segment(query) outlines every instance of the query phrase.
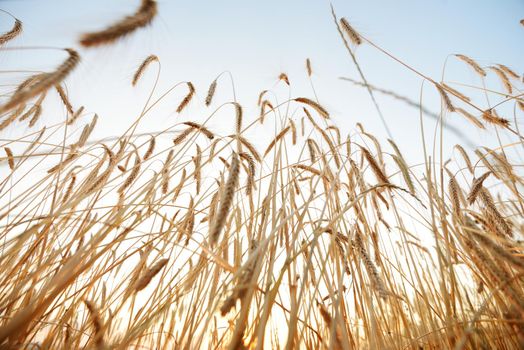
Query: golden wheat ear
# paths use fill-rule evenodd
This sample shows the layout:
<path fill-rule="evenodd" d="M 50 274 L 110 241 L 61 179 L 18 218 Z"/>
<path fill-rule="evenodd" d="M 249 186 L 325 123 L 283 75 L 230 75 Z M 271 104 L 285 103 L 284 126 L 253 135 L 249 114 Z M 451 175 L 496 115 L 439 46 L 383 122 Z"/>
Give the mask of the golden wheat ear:
<path fill-rule="evenodd" d="M 455 54 L 456 57 L 460 60 L 464 62 L 472 68 L 476 73 L 482 77 L 484 77 L 488 74 L 486 72 L 476 61 L 469 57 L 465 55 L 461 54 Z"/>
<path fill-rule="evenodd" d="M 362 40 L 360 36 L 356 30 L 350 25 L 346 18 L 342 17 L 340 20 L 341 27 L 342 27 L 344 31 L 348 36 L 353 44 L 358 45 L 362 44 Z"/>
<path fill-rule="evenodd" d="M 119 39 L 130 34 L 138 29 L 149 25 L 157 14 L 157 4 L 155 0 L 142 0 L 141 6 L 139 8 L 134 14 L 126 17 L 110 26 L 105 29 L 99 31 L 83 34 L 80 40 L 80 44 L 85 47 L 93 47 L 103 45 L 110 44 Z"/>
<path fill-rule="evenodd" d="M 145 59 L 138 68 L 133 77 L 132 84 L 132 86 L 136 86 L 137 83 L 143 74 L 146 69 L 152 62 L 156 61 L 158 62 L 159 60 L 157 56 L 152 54 Z"/>
<path fill-rule="evenodd" d="M 62 81 L 67 77 L 80 61 L 80 56 L 74 49 L 64 49 L 70 56 L 53 72 L 40 75 L 38 80 L 34 84 L 18 89 L 17 90 L 6 103 L 0 106 L 0 114 L 4 113 L 14 108 L 19 106 L 34 97 L 45 92 Z M 1 130 L 4 127 L 0 127 Z"/>
<path fill-rule="evenodd" d="M 509 127 L 510 123 L 510 121 L 497 115 L 496 111 L 493 109 L 487 109 L 482 113 L 482 117 L 486 122 L 496 126 L 505 127 L 505 128 Z"/>
<path fill-rule="evenodd" d="M 135 286 L 134 287 L 134 292 L 138 292 L 142 290 L 147 287 L 153 278 L 161 271 L 164 266 L 168 263 L 169 259 L 165 258 L 161 259 L 149 268 L 137 281 Z"/>
<path fill-rule="evenodd" d="M 311 62 L 310 58 L 307 58 L 306 61 L 306 70 L 309 77 L 311 77 L 313 73 L 312 68 Z"/>
<path fill-rule="evenodd" d="M 8 42 L 12 40 L 21 34 L 22 30 L 22 23 L 20 20 L 16 19 L 12 29 L 4 34 L 0 35 L 0 46 L 1 46 Z"/>
<path fill-rule="evenodd" d="M 215 79 L 210 85 L 206 97 L 205 101 L 205 105 L 208 106 L 211 104 L 216 91 L 217 83 L 217 79 Z"/>
<path fill-rule="evenodd" d="M 304 104 L 311 107 L 312 108 L 324 118 L 329 120 L 329 114 L 325 108 L 318 103 L 308 98 L 303 97 L 299 97 L 294 99 L 294 101 Z"/>
<path fill-rule="evenodd" d="M 215 246 L 218 241 L 221 232 L 224 226 L 230 209 L 233 202 L 233 199 L 239 178 L 239 171 L 240 169 L 239 158 L 237 154 L 233 153 L 231 164 L 229 171 L 229 175 L 226 183 L 222 190 L 219 209 L 213 223 L 210 227 L 210 235 L 209 235 L 211 246 Z"/>
<path fill-rule="evenodd" d="M 195 89 L 193 84 L 190 82 L 186 82 L 186 83 L 188 87 L 188 93 L 184 98 L 179 105 L 176 110 L 177 113 L 181 113 L 188 105 L 192 99 L 195 93 Z"/>

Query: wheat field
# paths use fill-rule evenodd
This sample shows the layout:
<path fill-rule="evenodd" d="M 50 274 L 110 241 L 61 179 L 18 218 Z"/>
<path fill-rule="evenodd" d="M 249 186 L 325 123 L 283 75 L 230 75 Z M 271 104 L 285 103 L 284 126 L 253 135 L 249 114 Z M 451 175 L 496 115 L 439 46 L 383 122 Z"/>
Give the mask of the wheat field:
<path fill-rule="evenodd" d="M 82 101 L 70 101 L 66 84 L 69 76 L 81 63 L 83 51 L 110 46 L 154 24 L 162 8 L 153 0 L 142 0 L 138 8 L 98 31 L 87 32 L 78 39 L 81 50 L 66 48 L 58 50 L 63 62 L 48 71 L 29 74 L 23 80 L 4 85 L 0 103 L 0 306 L 0 349 L 488 349 L 524 349 L 524 174 L 522 169 L 524 138 L 518 127 L 524 113 L 523 76 L 501 62 L 487 67 L 460 53 L 448 58 L 484 82 L 477 90 L 501 101 L 494 105 L 468 95 L 460 86 L 423 74 L 354 29 L 350 21 L 333 11 L 333 27 L 360 76 L 344 79 L 364 89 L 380 112 L 375 95 L 388 94 L 426 114 L 423 104 L 367 82 L 356 48 L 365 45 L 420 77 L 442 100 L 434 140 L 450 132 L 445 118 L 464 118 L 481 132 L 495 132 L 499 141 L 497 148 L 454 146 L 454 157 L 447 160 L 435 142 L 422 137 L 419 160 L 409 163 L 393 139 L 380 139 L 366 131 L 365 120 L 353 132 L 337 127 L 328 108 L 314 96 L 275 96 L 270 90 L 261 90 L 256 107 L 260 115 L 247 115 L 239 100 L 217 100 L 216 91 L 231 89 L 226 73 L 211 78 L 208 91 L 198 91 L 191 81 L 179 81 L 163 92 L 142 83 L 145 76 L 161 80 L 160 59 L 154 53 L 144 59 L 125 88 L 148 90 L 148 97 L 139 116 L 119 135 L 98 140 L 92 136 L 100 117 L 83 118 Z M 142 132 L 143 125 L 152 121 L 157 104 L 170 103 L 176 116 L 201 100 L 208 113 L 203 119 L 176 118 L 157 132 Z M 0 36 L 0 50 L 23 50 L 8 45 L 23 34 L 24 23 L 5 13 L 13 28 Z M 64 116 L 60 122 L 37 127 L 47 117 L 46 100 L 60 101 Z M 275 126 L 261 148 L 249 136 L 264 126 Z M 315 63 L 304 57 L 303 75 L 311 80 Z M 6 139 L 7 130 L 25 130 L 24 135 Z M 293 85 L 286 73 L 279 74 L 279 85 Z M 209 126 L 219 122 L 229 132 L 219 133 Z M 509 105 L 512 116 L 497 112 Z M 496 84 L 488 84 L 487 76 L 497 78 Z M 216 120 L 219 111 L 230 117 Z M 181 97 L 173 104 L 173 91 Z"/>

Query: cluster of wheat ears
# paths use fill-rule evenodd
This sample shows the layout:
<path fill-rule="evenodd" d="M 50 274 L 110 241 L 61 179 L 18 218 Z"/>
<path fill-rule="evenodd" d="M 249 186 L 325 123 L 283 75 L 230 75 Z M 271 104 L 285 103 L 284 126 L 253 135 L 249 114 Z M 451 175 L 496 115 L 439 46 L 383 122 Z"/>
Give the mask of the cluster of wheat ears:
<path fill-rule="evenodd" d="M 357 123 L 357 132 L 347 136 L 331 121 L 329 111 L 314 98 L 294 97 L 280 102 L 268 91 L 259 93 L 260 116 L 244 119 L 242 106 L 236 101 L 216 102 L 215 91 L 221 87 L 221 75 L 211 83 L 204 102 L 210 113 L 203 122 L 177 120 L 164 130 L 141 135 L 140 123 L 151 115 L 151 110 L 173 90 L 187 89 L 187 95 L 174 106 L 179 114 L 198 98 L 192 82 L 181 82 L 158 97 L 152 92 L 142 112 L 122 136 L 105 142 L 91 138 L 98 116 L 83 125 L 82 107 L 75 108 L 68 98 L 65 80 L 81 59 L 76 50 L 64 49 L 68 57 L 53 71 L 34 74 L 3 95 L 0 106 L 0 132 L 26 127 L 26 136 L 1 140 L 0 197 L 0 349 L 125 349 L 260 349 L 264 348 L 351 349 L 524 349 L 524 221 L 524 179 L 522 168 L 511 159 L 522 159 L 523 139 L 518 130 L 518 115 L 523 112 L 522 77 L 503 64 L 484 67 L 465 55 L 452 56 L 466 69 L 472 69 L 482 82 L 489 73 L 499 77 L 503 91 L 482 86 L 483 92 L 501 100 L 498 105 L 485 107 L 454 88 L 414 70 L 355 31 L 345 18 L 338 20 L 333 11 L 336 27 L 362 78 L 359 82 L 370 94 L 386 92 L 367 83 L 353 48 L 367 44 L 419 75 L 440 93 L 442 104 L 437 131 L 444 132 L 443 119 L 460 114 L 479 128 L 512 138 L 512 143 L 469 151 L 456 144 L 454 160 L 443 160 L 440 152 L 421 145 L 424 157 L 419 164 L 410 165 L 392 139 L 386 146 Z M 137 12 L 98 32 L 83 35 L 80 42 L 84 47 L 107 45 L 152 22 L 157 12 L 156 1 L 144 0 Z M 65 121 L 36 130 L 34 126 L 45 117 L 45 98 L 60 98 L 64 106 Z M 245 134 L 267 122 L 279 126 L 265 149 L 257 149 Z M 219 135 L 208 127 L 218 109 L 231 111 L 231 134 Z M 140 79 L 160 64 L 158 57 L 151 55 L 139 66 L 131 84 L 140 89 Z M 2 46 L 22 33 L 22 23 L 16 19 L 13 29 L 0 37 Z M 498 115 L 497 106 L 513 104 L 514 121 Z M 313 76 L 312 63 L 307 59 L 303 74 Z M 281 84 L 291 84 L 286 73 L 280 74 Z"/>

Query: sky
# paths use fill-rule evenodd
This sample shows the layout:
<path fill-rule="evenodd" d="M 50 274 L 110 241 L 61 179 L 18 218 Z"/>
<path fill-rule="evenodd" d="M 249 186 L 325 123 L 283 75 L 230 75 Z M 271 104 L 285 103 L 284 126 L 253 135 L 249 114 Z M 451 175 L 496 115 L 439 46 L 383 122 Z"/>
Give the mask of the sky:
<path fill-rule="evenodd" d="M 82 33 L 102 28 L 136 10 L 139 0 L 85 1 L 47 0 L 2 0 L 0 8 L 10 12 L 24 22 L 24 34 L 10 47 L 72 47 L 78 49 L 82 57 L 81 66 L 66 80 L 73 104 L 86 106 L 84 116 L 87 122 L 95 112 L 101 116 L 97 135 L 104 137 L 121 133 L 137 116 L 144 104 L 154 80 L 154 69 L 146 74 L 139 89 L 131 87 L 130 81 L 137 66 L 150 54 L 157 54 L 162 66 L 159 92 L 180 81 L 193 81 L 199 101 L 193 102 L 187 112 L 179 116 L 173 111 L 186 92 L 183 88 L 177 89 L 144 125 L 143 129 L 160 130 L 177 121 L 195 118 L 201 120 L 213 110 L 204 108 L 203 101 L 210 82 L 223 71 L 232 72 L 237 100 L 244 106 L 248 120 L 258 115 L 256 100 L 261 89 L 273 90 L 280 100 L 299 96 L 314 97 L 305 69 L 305 59 L 310 57 L 314 73 L 312 80 L 319 100 L 331 113 L 333 121 L 345 134 L 354 132 L 356 122 L 362 123 L 367 130 L 384 140 L 387 135 L 366 91 L 339 78 L 343 77 L 360 78 L 338 34 L 332 18 L 328 1 L 184 1 L 158 0 L 159 15 L 151 25 L 114 45 L 93 49 L 79 48 L 78 38 Z M 485 0 L 444 1 L 385 0 L 349 1 L 332 1 L 338 17 L 345 17 L 363 35 L 404 62 L 436 80 L 464 84 L 481 87 L 481 81 L 468 67 L 449 55 L 456 53 L 466 54 L 485 66 L 502 63 L 522 73 L 524 27 L 519 22 L 524 16 L 524 0 L 489 1 Z M 353 48 L 365 75 L 370 83 L 416 100 L 422 99 L 424 106 L 436 112 L 440 112 L 440 99 L 435 89 L 425 83 L 421 96 L 422 79 L 367 44 Z M 378 93 L 377 98 L 395 140 L 410 159 L 419 158 L 421 150 L 419 111 Z M 50 70 L 65 58 L 56 50 L 7 50 L 0 53 L 0 63 L 5 69 Z M 446 120 L 466 135 L 470 144 L 489 145 L 496 144 L 494 129 L 478 130 L 456 114 L 446 114 Z M 219 82 L 217 100 L 223 102 L 232 100 L 231 84 L 225 76 Z M 447 151 L 456 143 L 467 141 L 447 132 L 444 142 Z M 486 81 L 493 90 L 503 91 L 500 82 L 492 75 Z M 2 14 L 1 31 L 9 30 L 13 20 Z M 277 78 L 282 71 L 289 75 L 291 91 Z M 424 119 L 427 135 L 432 136 L 433 119 Z M 463 92 L 476 96 L 477 90 L 449 84 Z M 62 117 L 58 113 L 39 123 L 57 122 Z M 212 121 L 211 128 L 222 129 L 222 120 Z M 508 104 L 500 111 L 510 113 L 513 107 Z M 3 74 L 3 82 L 15 77 Z M 269 125 L 263 132 L 275 132 Z M 495 103 L 500 99 L 494 98 L 488 102 Z"/>

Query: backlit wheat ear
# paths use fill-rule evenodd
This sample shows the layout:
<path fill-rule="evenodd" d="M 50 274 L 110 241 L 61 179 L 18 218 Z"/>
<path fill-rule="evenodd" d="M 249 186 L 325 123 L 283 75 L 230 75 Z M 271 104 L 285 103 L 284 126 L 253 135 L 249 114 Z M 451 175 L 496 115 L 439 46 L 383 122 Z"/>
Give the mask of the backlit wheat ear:
<path fill-rule="evenodd" d="M 288 126 L 287 127 L 281 130 L 270 143 L 264 153 L 264 157 L 267 155 L 280 139 L 282 139 L 290 129 L 292 127 Z"/>
<path fill-rule="evenodd" d="M 143 157 L 144 162 L 145 161 L 150 158 L 154 151 L 156 144 L 156 139 L 153 135 L 150 140 L 148 148 L 145 153 Z"/>
<path fill-rule="evenodd" d="M 17 36 L 21 34 L 22 30 L 22 23 L 20 20 L 16 19 L 12 29 L 10 31 L 0 35 L 0 46 L 1 46 L 17 37 Z"/>
<path fill-rule="evenodd" d="M 453 95 L 457 96 L 459 98 L 464 101 L 471 101 L 471 99 L 462 93 L 458 91 L 450 86 L 444 83 L 441 83 L 441 85 L 445 90 L 449 92 Z"/>
<path fill-rule="evenodd" d="M 241 301 L 246 295 L 250 286 L 254 268 L 253 264 L 249 264 L 248 266 L 244 266 L 240 277 L 238 282 L 231 293 L 224 301 L 220 309 L 222 317 L 224 316 L 235 306 L 236 300 L 240 299 Z M 233 349 L 239 349 L 238 347 L 233 347 Z M 240 349 L 243 348 L 241 345 Z"/>
<path fill-rule="evenodd" d="M 245 138 L 241 136 L 237 136 L 238 140 L 241 142 L 242 146 L 246 147 L 257 162 L 261 162 L 262 160 L 261 156 L 260 155 L 253 144 L 248 140 Z"/>
<path fill-rule="evenodd" d="M 290 83 L 289 79 L 286 73 L 281 73 L 279 76 L 279 80 L 284 81 L 289 87 Z"/>
<path fill-rule="evenodd" d="M 307 143 L 308 149 L 310 156 L 311 162 L 313 163 L 316 161 L 317 157 L 317 152 L 316 152 L 318 148 L 316 145 L 315 141 L 311 139 L 307 139 Z"/>
<path fill-rule="evenodd" d="M 483 186 L 479 191 L 479 197 L 484 205 L 486 213 L 488 214 L 488 219 L 494 220 L 497 231 L 501 231 L 505 235 L 509 237 L 513 237 L 512 229 L 504 218 L 500 213 L 496 207 L 491 196 L 487 190 Z"/>
<path fill-rule="evenodd" d="M 357 227 L 353 243 L 363 262 L 366 269 L 368 275 L 371 281 L 379 296 L 384 299 L 388 297 L 389 293 L 386 288 L 384 283 L 376 267 L 370 257 L 366 249 L 362 240 L 362 234 Z"/>
<path fill-rule="evenodd" d="M 42 112 L 42 108 L 40 104 L 36 103 L 23 115 L 21 116 L 19 120 L 22 121 L 30 117 L 31 117 L 29 124 L 29 127 L 32 127 L 38 119 Z"/>
<path fill-rule="evenodd" d="M 104 144 L 102 144 L 105 151 L 108 156 L 109 160 L 106 170 L 102 173 L 97 178 L 93 178 L 90 186 L 86 189 L 86 194 L 90 194 L 96 191 L 103 189 L 103 186 L 109 178 L 112 172 L 116 166 L 117 161 L 120 157 L 123 143 L 121 140 L 121 150 L 119 150 L 119 155 L 115 156 L 113 152 Z"/>
<path fill-rule="evenodd" d="M 259 94 L 257 104 L 257 106 L 261 106 L 263 99 L 264 95 L 269 91 L 267 90 L 262 90 Z"/>
<path fill-rule="evenodd" d="M 179 235 L 181 239 L 185 234 L 186 238 L 184 245 L 187 246 L 188 244 L 194 229 L 194 221 L 195 217 L 194 212 L 194 200 L 192 196 L 191 195 L 190 201 L 184 221 L 180 230 L 180 234 Z M 199 186 L 197 182 L 197 187 Z"/>
<path fill-rule="evenodd" d="M 189 91 L 187 95 L 184 98 L 179 105 L 176 110 L 177 113 L 181 113 L 183 109 L 187 106 L 193 97 L 195 92 L 195 89 L 192 83 L 190 82 L 185 83 L 187 84 Z"/>
<path fill-rule="evenodd" d="M 132 86 L 136 86 L 137 83 L 145 71 L 148 66 L 153 62 L 156 61 L 158 62 L 158 57 L 155 55 L 150 55 L 144 60 L 138 68 L 133 77 L 132 84 Z"/>
<path fill-rule="evenodd" d="M 514 71 L 507 66 L 502 64 L 497 64 L 498 67 L 505 73 L 509 76 L 515 79 L 520 79 L 520 76 Z"/>
<path fill-rule="evenodd" d="M 84 146 L 93 130 L 96 125 L 97 120 L 98 116 L 95 114 L 90 124 L 86 125 L 82 131 L 82 132 L 77 142 L 74 146 L 77 148 L 80 148 Z"/>
<path fill-rule="evenodd" d="M 329 327 L 332 323 L 332 317 L 326 307 L 322 304 L 317 302 L 317 305 L 319 308 L 321 316 L 328 326 Z"/>
<path fill-rule="evenodd" d="M 41 112 L 41 106 L 43 102 L 47 95 L 45 92 L 40 95 L 38 99 L 29 110 L 24 113 L 19 119 L 19 121 L 22 121 L 30 117 L 30 116 Z"/>
<path fill-rule="evenodd" d="M 362 147 L 360 147 L 361 150 L 364 156 L 368 162 L 373 172 L 377 178 L 380 182 L 386 184 L 390 184 L 390 183 L 386 175 L 377 162 L 368 150 Z"/>
<path fill-rule="evenodd" d="M 456 107 L 455 110 L 457 112 L 464 116 L 466 119 L 476 126 L 482 129 L 485 129 L 485 127 L 478 119 L 468 112 L 462 108 Z"/>
<path fill-rule="evenodd" d="M 498 171 L 493 166 L 488 160 L 488 158 L 487 158 L 489 153 L 482 153 L 479 149 L 475 149 L 475 153 L 478 157 L 479 160 L 483 163 L 484 167 L 490 171 L 495 178 L 500 180 L 501 178 Z"/>
<path fill-rule="evenodd" d="M 330 149 L 331 154 L 330 154 L 333 158 L 338 169 L 339 168 L 341 167 L 341 162 L 339 153 L 336 148 L 328 134 L 321 128 L 315 123 L 305 108 L 304 110 L 305 112 L 308 117 L 315 127 L 318 132 L 320 133 Z"/>
<path fill-rule="evenodd" d="M 253 188 L 255 188 L 255 177 L 256 167 L 254 158 L 248 153 L 244 152 L 243 152 L 241 153 L 240 154 L 241 158 L 245 159 L 248 163 L 248 177 L 246 187 L 246 194 L 249 195 L 252 193 Z"/>
<path fill-rule="evenodd" d="M 48 76 L 48 73 L 40 73 L 33 75 L 24 80 L 23 82 L 18 85 L 13 95 L 15 95 L 20 92 L 24 90 L 28 89 Z"/>
<path fill-rule="evenodd" d="M 312 75 L 312 67 L 311 62 L 309 58 L 307 58 L 306 61 L 306 70 L 309 77 L 313 76 Z"/>
<path fill-rule="evenodd" d="M 329 130 L 335 132 L 336 136 L 336 140 L 337 146 L 342 144 L 340 130 L 337 126 L 331 125 L 327 127 L 326 130 Z"/>
<path fill-rule="evenodd" d="M 235 121 L 236 119 L 235 126 L 235 130 L 237 135 L 241 134 L 243 115 L 243 111 L 241 105 L 238 103 L 234 102 L 235 110 Z"/>
<path fill-rule="evenodd" d="M 458 150 L 467 166 L 469 172 L 472 174 L 474 173 L 474 170 L 470 159 L 467 153 L 462 146 L 458 145 L 453 146 Z"/>
<path fill-rule="evenodd" d="M 460 189 L 456 180 L 454 176 L 450 173 L 447 174 L 450 176 L 448 184 L 448 190 L 452 205 L 453 211 L 457 218 L 461 218 L 461 208 L 459 194 Z"/>
<path fill-rule="evenodd" d="M 196 186 L 196 193 L 198 194 L 200 193 L 201 181 L 201 168 L 202 152 L 200 146 L 197 144 L 196 146 L 197 152 L 196 156 L 193 157 L 194 167 L 195 169 L 194 174 L 194 178 Z"/>
<path fill-rule="evenodd" d="M 42 113 L 43 109 L 41 105 L 39 104 L 38 104 L 34 106 L 35 108 L 35 110 L 28 124 L 29 128 L 31 128 L 35 125 Z"/>
<path fill-rule="evenodd" d="M 188 127 L 187 129 L 183 130 L 181 134 L 174 139 L 173 140 L 174 145 L 178 145 L 182 143 L 194 130 L 194 128 L 192 127 Z"/>
<path fill-rule="evenodd" d="M 491 173 L 491 171 L 488 171 L 473 181 L 472 187 L 469 194 L 468 195 L 467 200 L 470 205 L 472 205 L 475 201 L 479 192 L 482 188 L 483 187 L 483 183 Z"/>
<path fill-rule="evenodd" d="M 138 176 L 140 172 L 141 165 L 141 161 L 139 156 L 137 153 L 135 157 L 135 162 L 132 170 L 130 174 L 126 179 L 122 185 L 118 190 L 118 192 L 123 193 L 134 181 Z"/>
<path fill-rule="evenodd" d="M 220 205 L 210 229 L 209 237 L 211 246 L 213 246 L 217 243 L 222 230 L 224 226 L 233 201 L 235 190 L 238 184 L 240 167 L 238 155 L 233 153 L 231 164 L 229 168 L 229 173 L 227 181 L 223 187 L 220 199 Z"/>
<path fill-rule="evenodd" d="M 230 165 L 228 161 L 224 158 L 220 156 L 218 157 L 220 161 L 224 164 L 227 169 L 231 168 L 230 167 Z"/>
<path fill-rule="evenodd" d="M 467 64 L 477 72 L 480 76 L 484 77 L 487 75 L 486 71 L 482 68 L 481 68 L 479 64 L 469 57 L 461 54 L 456 54 L 455 56 Z"/>
<path fill-rule="evenodd" d="M 151 281 L 162 269 L 167 263 L 170 260 L 166 258 L 160 260 L 151 267 L 138 279 L 134 288 L 134 291 L 137 292 L 142 290 L 148 286 Z"/>
<path fill-rule="evenodd" d="M 478 232 L 475 230 L 469 230 L 470 232 L 475 238 L 478 241 L 484 246 L 488 247 L 490 250 L 499 256 L 504 260 L 514 265 L 524 271 L 524 260 L 522 257 L 513 255 L 510 251 L 507 250 L 502 246 L 498 244 L 493 240 L 487 236 Z"/>
<path fill-rule="evenodd" d="M 84 106 L 81 106 L 77 111 L 72 114 L 70 118 L 68 118 L 67 123 L 67 125 L 72 125 L 83 112 L 84 110 Z"/>
<path fill-rule="evenodd" d="M 209 147 L 209 161 L 212 161 L 214 158 L 216 154 L 216 147 L 220 139 L 215 139 L 211 144 Z"/>
<path fill-rule="evenodd" d="M 103 329 L 103 322 L 100 316 L 99 311 L 95 304 L 87 300 L 83 300 L 90 314 L 90 318 L 93 325 L 94 333 L 94 341 L 98 349 L 104 349 L 105 347 Z"/>
<path fill-rule="evenodd" d="M 340 20 L 341 27 L 354 45 L 359 45 L 363 42 L 360 36 L 349 23 L 346 18 L 342 17 Z"/>
<path fill-rule="evenodd" d="M 415 194 L 416 192 L 414 184 L 410 174 L 408 166 L 403 158 L 400 157 L 396 155 L 392 155 L 392 157 L 399 168 L 404 179 L 404 181 L 408 187 L 410 193 Z"/>
<path fill-rule="evenodd" d="M 216 91 L 217 85 L 217 79 L 215 79 L 210 85 L 206 97 L 205 101 L 205 105 L 208 106 L 211 104 Z"/>
<path fill-rule="evenodd" d="M 300 169 L 305 170 L 315 175 L 320 176 L 321 174 L 321 172 L 317 169 L 310 166 L 308 166 L 304 164 L 297 164 L 292 166 L 295 168 L 296 168 Z"/>
<path fill-rule="evenodd" d="M 141 5 L 135 14 L 126 17 L 103 30 L 84 34 L 80 40 L 81 45 L 85 47 L 91 47 L 109 44 L 137 30 L 150 24 L 157 13 L 157 4 L 155 0 L 142 0 Z"/>
<path fill-rule="evenodd" d="M 76 182 L 76 178 L 77 178 L 75 173 L 72 173 L 71 175 L 71 179 L 69 183 L 65 193 L 63 197 L 62 202 L 63 203 L 67 202 L 73 190 L 74 186 Z"/>
<path fill-rule="evenodd" d="M 453 112 L 455 111 L 455 108 L 451 101 L 450 97 L 449 96 L 444 89 L 440 84 L 436 83 L 435 85 L 439 93 L 440 94 L 445 106 L 448 111 Z"/>
<path fill-rule="evenodd" d="M 0 131 L 4 129 L 12 123 L 24 112 L 25 108 L 25 104 L 21 104 L 21 105 L 9 114 L 0 124 Z"/>
<path fill-rule="evenodd" d="M 161 172 L 162 176 L 162 180 L 161 187 L 162 194 L 166 194 L 168 192 L 169 184 L 169 177 L 171 162 L 173 158 L 174 152 L 174 150 L 170 150 L 166 158 L 166 160 L 163 167 Z"/>
<path fill-rule="evenodd" d="M 54 86 L 62 102 L 66 108 L 69 114 L 72 115 L 74 114 L 74 110 L 63 88 L 60 84 L 58 84 Z"/>
<path fill-rule="evenodd" d="M 326 324 L 326 328 L 329 329 L 332 327 L 333 320 L 331 315 L 327 309 L 323 304 L 317 302 L 317 306 L 319 307 L 320 314 L 322 318 Z M 335 325 L 335 330 L 334 334 L 335 338 L 334 345 L 334 349 L 344 349 L 340 327 L 337 325 Z"/>
<path fill-rule="evenodd" d="M 16 107 L 30 99 L 44 92 L 50 88 L 58 84 L 66 78 L 69 73 L 73 70 L 80 60 L 80 57 L 76 51 L 72 49 L 64 49 L 69 55 L 68 59 L 61 64 L 54 72 L 46 74 L 35 83 L 25 88 L 16 91 L 13 95 L 4 105 L 0 106 L 0 115 Z"/>
<path fill-rule="evenodd" d="M 178 197 L 178 196 L 184 185 L 186 180 L 187 173 L 186 169 L 183 169 L 179 184 L 177 186 L 173 191 L 173 195 L 172 202 L 175 202 Z"/>
<path fill-rule="evenodd" d="M 11 149 L 8 147 L 4 147 L 5 152 L 7 156 L 8 163 L 10 170 L 14 170 L 15 166 L 13 153 Z"/>
<path fill-rule="evenodd" d="M 186 122 L 182 123 L 200 132 L 206 136 L 207 138 L 211 140 L 214 139 L 214 134 L 208 129 L 204 126 L 195 122 L 188 121 Z"/>
<path fill-rule="evenodd" d="M 57 171 L 61 169 L 70 163 L 75 159 L 78 157 L 79 153 L 75 151 L 72 151 L 64 160 L 51 168 L 46 172 L 50 173 L 50 174 Z"/>
<path fill-rule="evenodd" d="M 297 139 L 297 132 L 295 123 L 290 118 L 289 123 L 291 128 L 292 136 L 292 145 L 296 145 Z"/>
<path fill-rule="evenodd" d="M 499 78 L 503 84 L 507 92 L 507 93 L 511 95 L 513 91 L 511 83 L 509 80 L 508 76 L 506 74 L 501 68 L 493 66 L 490 66 L 489 69 L 496 73 L 496 74 Z"/>
<path fill-rule="evenodd" d="M 35 146 L 39 145 L 40 141 L 44 134 L 46 130 L 45 126 L 31 143 L 28 147 L 25 152 L 27 155 Z"/>
<path fill-rule="evenodd" d="M 487 122 L 493 125 L 495 125 L 503 127 L 508 127 L 510 123 L 507 119 L 500 117 L 497 115 L 495 110 L 493 109 L 487 109 L 489 110 L 485 110 L 482 114 L 482 118 Z"/>
<path fill-rule="evenodd" d="M 307 105 L 311 107 L 318 113 L 323 117 L 326 119 L 329 119 L 329 114 L 326 109 L 316 102 L 308 98 L 300 97 L 294 99 L 294 101 Z"/>
<path fill-rule="evenodd" d="M 274 108 L 272 104 L 268 100 L 264 100 L 261 105 L 260 112 L 260 119 L 259 117 L 260 124 L 262 124 L 264 123 L 264 119 L 266 112 L 266 107 L 267 107 L 271 110 L 275 109 Z"/>

